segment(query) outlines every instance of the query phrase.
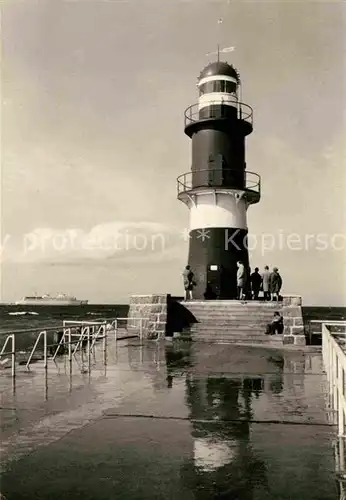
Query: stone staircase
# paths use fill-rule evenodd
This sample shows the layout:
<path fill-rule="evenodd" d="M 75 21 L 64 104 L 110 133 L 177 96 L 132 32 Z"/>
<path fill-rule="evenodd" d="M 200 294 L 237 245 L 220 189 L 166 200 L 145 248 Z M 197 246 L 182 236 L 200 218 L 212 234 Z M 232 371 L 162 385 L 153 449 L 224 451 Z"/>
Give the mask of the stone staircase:
<path fill-rule="evenodd" d="M 239 301 L 215 300 L 217 301 L 189 301 L 180 303 L 194 316 L 196 322 L 191 323 L 189 327 L 183 329 L 183 336 L 190 336 L 192 340 L 199 341 L 221 343 L 258 344 L 264 344 L 278 347 L 282 346 L 283 335 L 265 335 L 266 326 L 272 318 L 275 311 L 282 311 L 282 303 L 269 303 L 251 301 L 247 302 Z"/>

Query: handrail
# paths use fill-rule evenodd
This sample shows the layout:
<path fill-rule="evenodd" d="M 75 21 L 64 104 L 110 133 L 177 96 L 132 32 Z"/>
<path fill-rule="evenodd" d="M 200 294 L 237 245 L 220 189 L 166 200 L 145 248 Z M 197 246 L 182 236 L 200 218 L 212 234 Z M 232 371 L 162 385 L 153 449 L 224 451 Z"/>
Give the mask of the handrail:
<path fill-rule="evenodd" d="M 229 118 L 229 107 L 226 102 L 222 103 L 215 97 L 215 101 L 211 101 L 208 105 L 204 105 L 201 108 L 201 103 L 195 103 L 187 108 L 184 113 L 184 121 L 185 127 L 194 123 L 204 120 L 219 118 Z M 232 103 L 237 112 L 237 119 L 245 121 L 252 125 L 253 123 L 253 109 L 249 105 L 239 101 L 236 99 L 227 101 L 228 104 Z"/>
<path fill-rule="evenodd" d="M 87 322 L 79 321 L 74 321 L 72 326 L 67 327 L 68 320 L 63 322 L 63 327 L 48 327 L 43 330 L 37 328 L 22 330 L 8 334 L 1 348 L 0 354 L 0 358 L 6 355 L 11 355 L 12 365 L 12 377 L 15 377 L 16 371 L 16 333 L 33 332 L 39 333 L 34 344 L 31 348 L 28 360 L 25 365 L 26 369 L 30 371 L 30 365 L 40 342 L 43 336 L 43 353 L 44 367 L 47 371 L 48 363 L 48 348 L 57 346 L 52 358 L 54 362 L 62 345 L 68 345 L 68 358 L 71 365 L 73 356 L 76 352 L 78 348 L 87 336 L 87 341 L 88 363 L 90 369 L 90 353 L 93 349 L 97 340 L 103 340 L 103 345 L 104 359 L 106 359 L 107 339 L 108 335 L 113 332 L 114 328 L 115 339 L 117 339 L 117 332 L 119 325 L 119 321 L 127 321 L 132 320 L 139 321 L 139 338 L 143 341 L 143 322 L 151 318 L 145 317 L 146 318 L 131 317 L 119 317 L 114 319 L 106 319 L 100 322 L 100 320 Z M 62 335 L 60 341 L 48 344 L 47 339 L 48 332 L 57 332 L 62 330 Z M 72 335 L 76 336 L 75 331 L 80 328 L 77 340 L 72 340 Z M 11 351 L 5 350 L 11 341 Z M 108 331 L 107 326 L 110 324 L 114 327 Z M 75 343 L 75 349 L 72 348 Z"/>
<path fill-rule="evenodd" d="M 47 331 L 45 330 L 40 332 L 33 347 L 26 364 L 26 367 L 29 371 L 29 366 L 34 353 L 41 338 L 41 336 L 43 336 L 44 342 L 44 368 L 47 369 Z"/>
<path fill-rule="evenodd" d="M 342 326 L 346 326 L 346 321 L 344 320 L 333 320 L 329 321 L 323 320 L 310 320 L 310 323 L 314 323 L 323 324 L 330 326 L 336 326 L 340 325 Z"/>
<path fill-rule="evenodd" d="M 42 327 L 36 327 L 38 328 L 33 328 L 14 330 L 9 330 L 2 333 L 5 335 L 10 335 L 14 334 L 14 335 L 31 333 L 38 332 L 40 332 Z M 64 327 L 60 326 L 57 326 L 53 327 L 45 327 L 45 331 L 50 332 L 58 331 L 62 329 Z"/>
<path fill-rule="evenodd" d="M 91 345 L 91 349 L 93 348 L 95 344 L 98 339 L 102 339 L 106 334 L 106 322 L 105 322 L 101 324 L 100 325 L 96 333 L 93 337 L 92 343 Z M 103 335 L 101 336 L 99 335 L 100 333 L 101 331 Z"/>
<path fill-rule="evenodd" d="M 127 321 L 132 320 L 139 321 L 139 337 L 142 344 L 143 338 L 143 323 L 144 321 L 148 321 L 151 319 L 147 317 L 124 317 L 122 318 L 116 318 L 115 335 L 115 340 L 117 340 L 118 320 L 123 321 Z M 136 327 L 130 326 L 130 328 L 134 328 Z M 128 324 L 127 323 L 127 328 L 129 328 Z"/>
<path fill-rule="evenodd" d="M 328 327 L 333 326 L 342 326 L 346 329 L 346 321 L 326 321 L 322 323 L 322 354 L 324 367 L 326 372 L 329 385 L 330 405 L 331 409 L 335 411 L 337 415 L 338 437 L 345 437 L 346 411 L 346 354 L 342 347 L 339 343 L 336 336 L 332 333 Z"/>
<path fill-rule="evenodd" d="M 81 329 L 79 338 L 73 351 L 73 354 L 74 356 L 77 350 L 80 346 L 81 345 L 84 338 L 86 332 L 89 332 L 89 327 L 88 325 L 86 326 L 82 326 Z"/>
<path fill-rule="evenodd" d="M 227 173 L 236 176 L 244 175 L 244 186 L 238 188 L 260 193 L 261 187 L 261 178 L 257 173 L 244 170 L 244 171 L 233 169 L 212 168 L 210 169 L 192 170 L 180 175 L 177 179 L 178 195 L 184 192 L 189 191 L 197 187 L 205 187 L 236 188 L 236 184 L 232 181 L 227 180 Z M 216 178 L 215 174 L 218 174 L 219 178 Z"/>
<path fill-rule="evenodd" d="M 7 336 L 3 346 L 0 353 L 0 358 L 4 355 L 11 354 L 11 369 L 12 377 L 15 377 L 16 372 L 15 359 L 16 355 L 15 350 L 15 334 L 11 334 Z M 11 341 L 11 352 L 6 352 L 5 349 L 10 339 Z"/>

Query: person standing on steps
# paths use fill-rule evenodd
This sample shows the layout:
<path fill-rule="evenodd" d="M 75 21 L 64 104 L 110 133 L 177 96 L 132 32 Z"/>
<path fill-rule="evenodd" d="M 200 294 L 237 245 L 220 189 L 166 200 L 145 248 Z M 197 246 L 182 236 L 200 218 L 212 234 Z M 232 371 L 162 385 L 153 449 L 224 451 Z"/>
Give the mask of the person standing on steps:
<path fill-rule="evenodd" d="M 271 274 L 268 266 L 265 266 L 264 271 L 262 274 L 262 281 L 263 297 L 265 301 L 269 300 L 271 299 L 270 292 L 270 278 Z"/>
<path fill-rule="evenodd" d="M 259 273 L 259 269 L 260 268 L 256 267 L 254 272 L 251 274 L 250 279 L 253 296 L 252 295 L 253 300 L 258 300 L 259 292 L 261 287 L 262 279 L 261 275 Z"/>
<path fill-rule="evenodd" d="M 279 301 L 279 297 L 280 291 L 282 287 L 282 279 L 278 271 L 278 267 L 273 267 L 273 271 L 270 275 L 270 292 L 272 295 L 272 300 L 274 300 Z"/>
<path fill-rule="evenodd" d="M 190 265 L 187 265 L 184 271 L 183 272 L 183 278 L 185 293 L 185 301 L 188 300 L 192 300 L 193 297 L 192 294 L 193 289 L 196 284 L 194 280 L 194 274 L 191 269 Z"/>
<path fill-rule="evenodd" d="M 244 299 L 245 297 L 246 275 L 246 272 L 244 264 L 240 261 L 238 261 L 237 264 L 238 268 L 237 273 L 237 299 L 240 300 Z"/>

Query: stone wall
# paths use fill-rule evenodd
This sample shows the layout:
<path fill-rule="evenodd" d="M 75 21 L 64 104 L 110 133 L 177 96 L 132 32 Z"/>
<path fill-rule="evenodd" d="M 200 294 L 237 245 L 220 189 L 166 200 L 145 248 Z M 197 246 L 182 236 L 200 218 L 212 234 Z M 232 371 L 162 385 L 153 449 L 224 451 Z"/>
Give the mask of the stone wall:
<path fill-rule="evenodd" d="M 130 299 L 130 305 L 128 315 L 127 328 L 130 333 L 140 334 L 140 328 L 142 322 L 142 334 L 144 339 L 155 339 L 164 338 L 166 333 L 167 313 L 167 306 L 168 294 L 156 294 L 154 295 L 132 295 Z"/>
<path fill-rule="evenodd" d="M 302 346 L 306 345 L 306 340 L 305 336 L 303 319 L 302 308 L 302 298 L 299 296 L 284 296 L 282 304 L 282 313 L 284 325 L 283 340 L 283 344 L 288 344 Z"/>

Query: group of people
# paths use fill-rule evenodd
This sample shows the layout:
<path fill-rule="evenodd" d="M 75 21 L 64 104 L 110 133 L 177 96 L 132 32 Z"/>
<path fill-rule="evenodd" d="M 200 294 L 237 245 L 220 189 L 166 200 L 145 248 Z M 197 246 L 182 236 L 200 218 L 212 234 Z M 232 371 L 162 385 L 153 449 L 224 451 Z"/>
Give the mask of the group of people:
<path fill-rule="evenodd" d="M 243 262 L 237 261 L 237 296 L 238 300 L 250 299 L 259 300 L 259 295 L 262 290 L 263 294 L 263 300 L 280 300 L 280 292 L 282 285 L 282 280 L 277 267 L 273 267 L 272 273 L 266 265 L 262 274 L 259 274 L 259 268 L 256 267 L 253 273 L 247 272 Z M 193 289 L 196 285 L 194 274 L 189 265 L 187 265 L 183 273 L 184 286 L 185 292 L 185 300 L 192 300 L 192 293 Z M 266 333 L 268 335 L 282 334 L 284 329 L 283 318 L 279 312 L 275 312 L 271 321 L 267 326 Z M 217 295 L 213 291 L 210 283 L 208 283 L 204 295 L 205 300 L 217 299 Z"/>
<path fill-rule="evenodd" d="M 259 274 L 259 268 L 256 267 L 252 274 L 250 269 L 247 270 L 243 262 L 239 261 L 237 263 L 237 300 L 260 300 L 259 296 L 261 291 L 263 294 L 263 300 L 269 301 L 272 300 L 280 301 L 280 293 L 282 286 L 282 279 L 277 267 L 273 267 L 273 271 L 270 271 L 268 266 L 265 266 L 263 273 Z M 183 273 L 183 277 L 185 294 L 185 300 L 192 300 L 192 294 L 193 290 L 196 285 L 194 274 L 189 265 L 187 265 Z M 210 283 L 208 283 L 203 297 L 207 300 L 216 299 L 217 295 L 213 291 Z"/>
<path fill-rule="evenodd" d="M 266 265 L 262 274 L 258 273 L 260 268 L 256 267 L 253 273 L 247 271 L 244 265 L 241 261 L 238 261 L 237 266 L 238 266 L 237 275 L 237 296 L 238 300 L 247 299 L 259 300 L 259 295 L 262 290 L 263 294 L 263 300 L 280 300 L 280 293 L 282 286 L 282 279 L 277 267 L 273 267 L 272 273 Z"/>

